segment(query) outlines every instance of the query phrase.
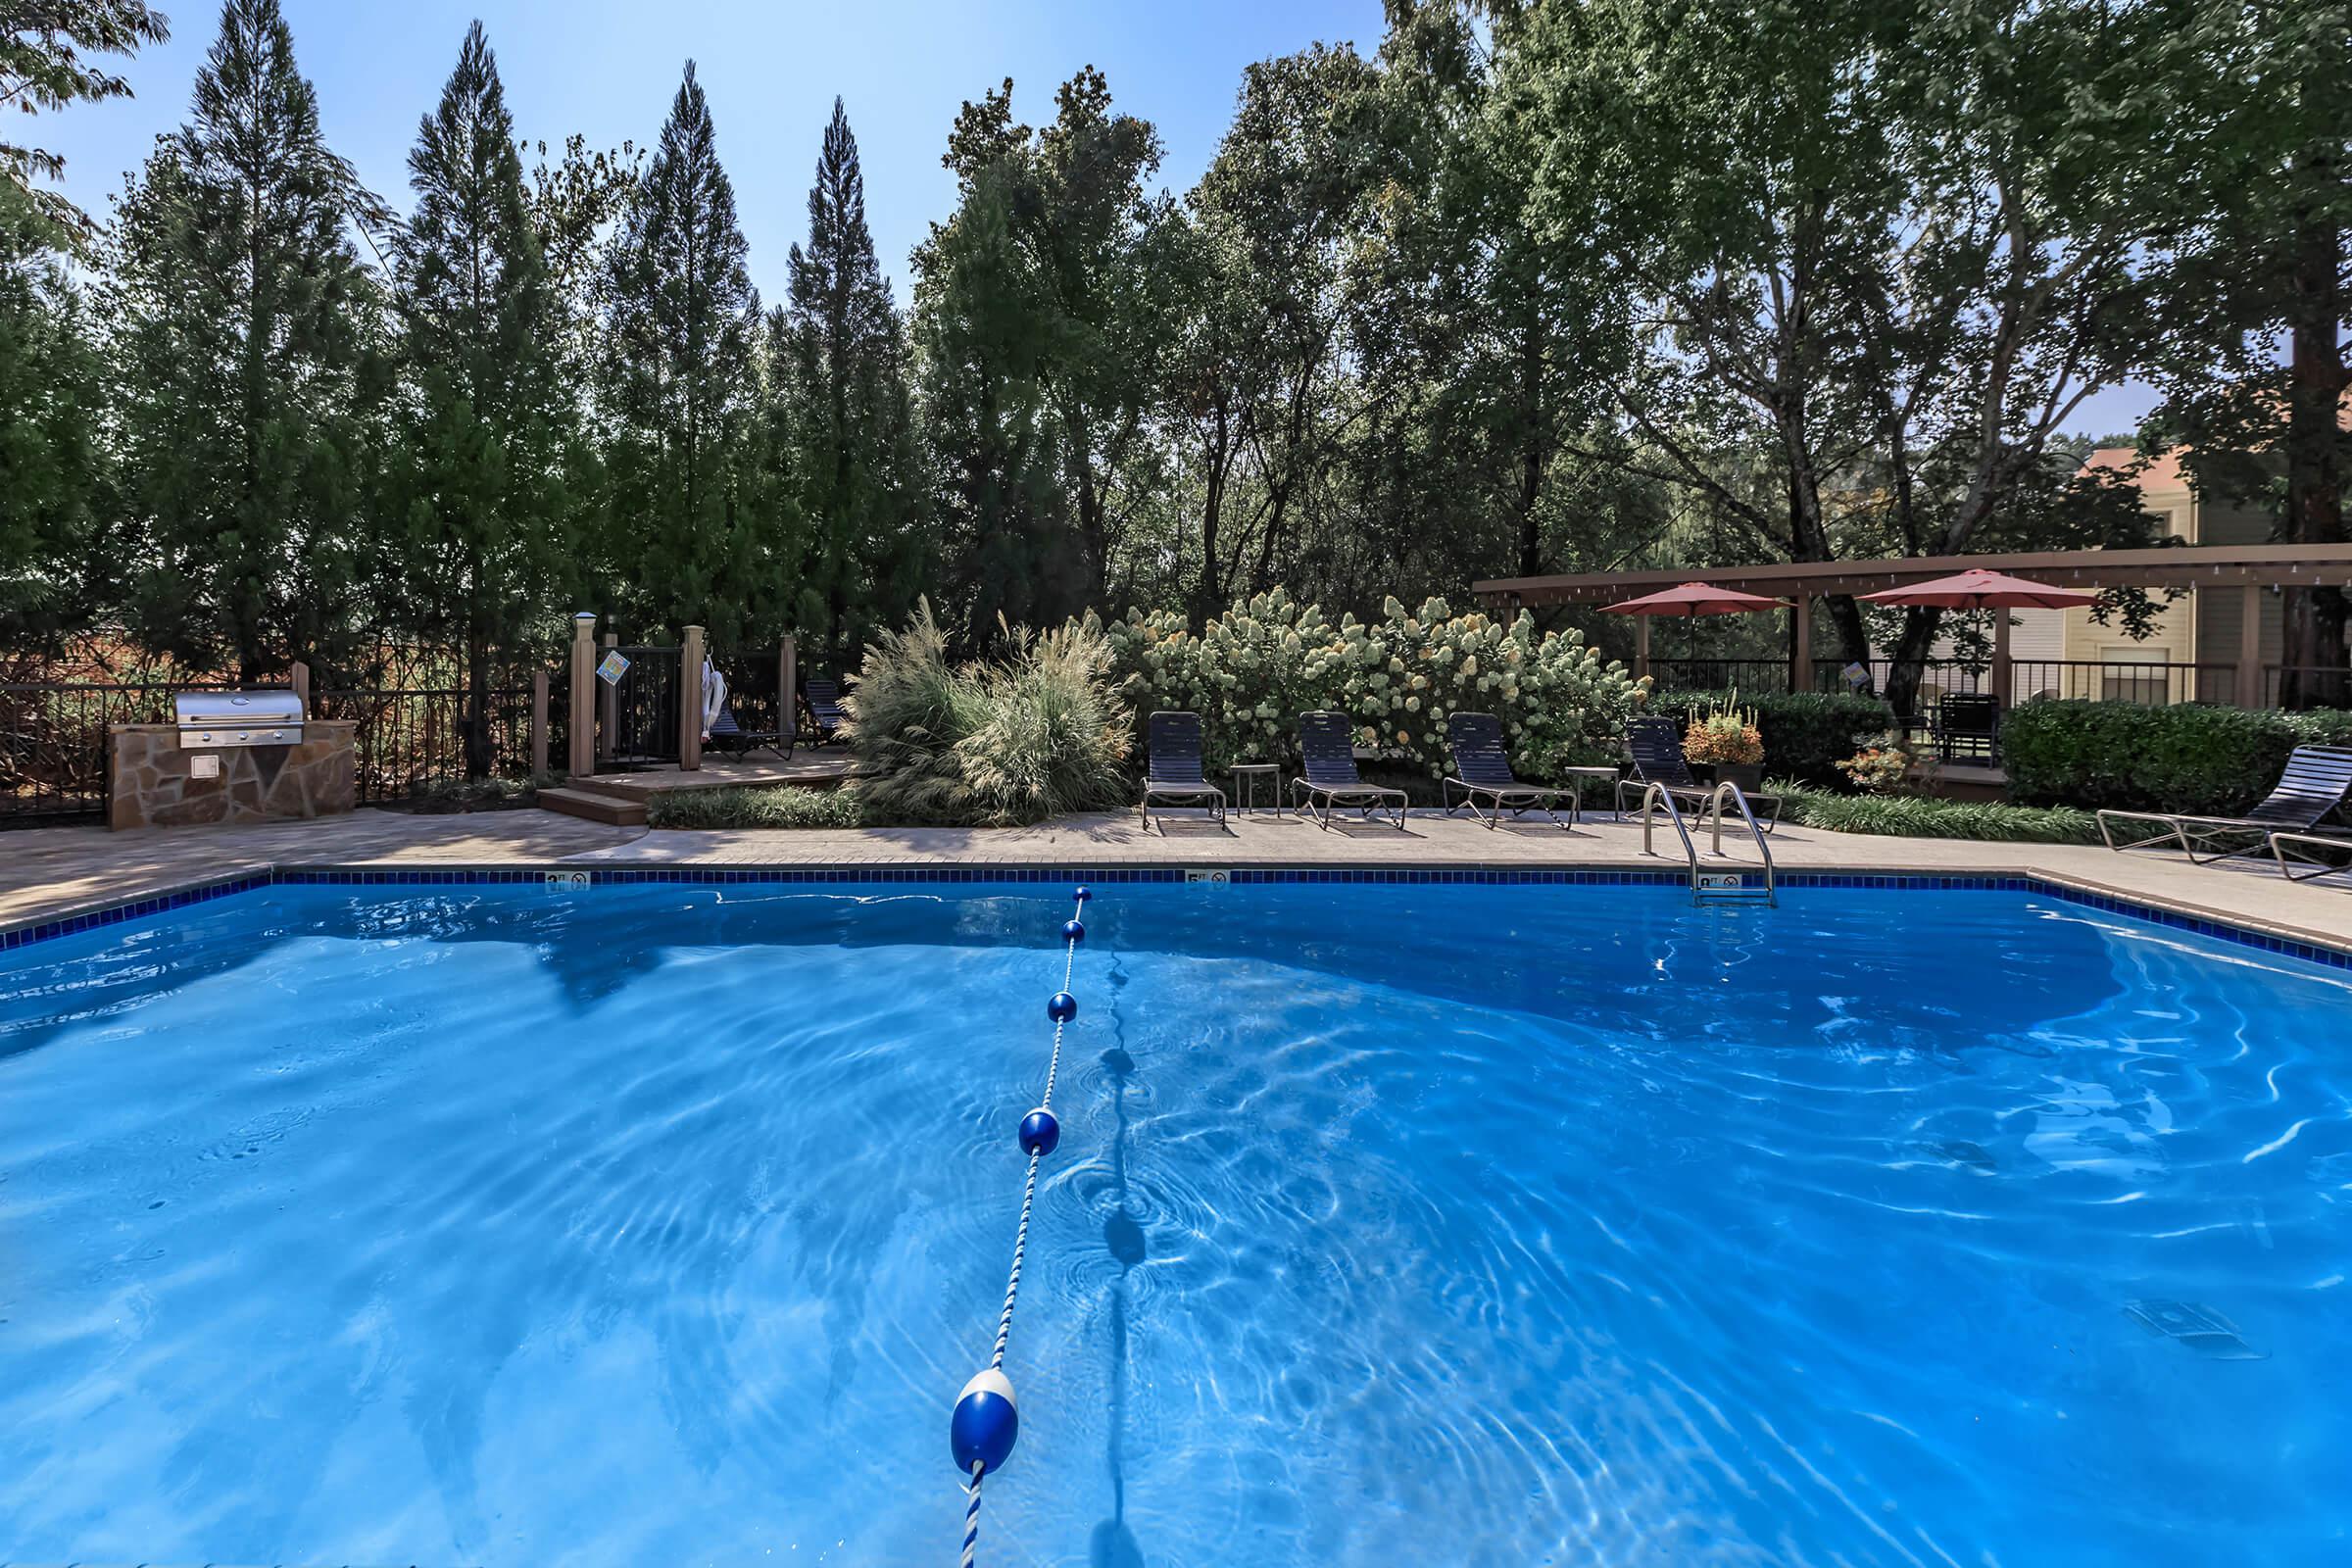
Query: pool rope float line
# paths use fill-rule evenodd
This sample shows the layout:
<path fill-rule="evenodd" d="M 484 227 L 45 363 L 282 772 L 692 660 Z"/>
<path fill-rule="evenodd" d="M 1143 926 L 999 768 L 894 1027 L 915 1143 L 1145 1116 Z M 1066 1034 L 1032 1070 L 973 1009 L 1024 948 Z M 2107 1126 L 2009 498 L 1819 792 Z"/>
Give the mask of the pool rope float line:
<path fill-rule="evenodd" d="M 969 1476 L 960 1568 L 974 1568 L 982 1478 L 1003 1466 L 1014 1446 L 1018 1423 L 1014 1390 L 1002 1369 L 1009 1340 L 1041 1161 L 1058 1146 L 1059 1125 L 1051 1108 L 1065 1030 L 1078 1011 L 1071 989 L 1076 953 L 1086 934 L 1081 917 L 1092 896 L 1089 887 L 1075 888 L 1073 916 L 1060 929 L 1066 946 L 1063 986 L 1049 999 L 1046 1011 L 1054 1028 L 1042 1102 L 1020 1119 L 1017 1140 L 1027 1159 L 1027 1171 L 1007 1286 L 989 1366 L 971 1378 L 958 1395 L 951 1419 L 951 1445 L 958 1476 Z"/>

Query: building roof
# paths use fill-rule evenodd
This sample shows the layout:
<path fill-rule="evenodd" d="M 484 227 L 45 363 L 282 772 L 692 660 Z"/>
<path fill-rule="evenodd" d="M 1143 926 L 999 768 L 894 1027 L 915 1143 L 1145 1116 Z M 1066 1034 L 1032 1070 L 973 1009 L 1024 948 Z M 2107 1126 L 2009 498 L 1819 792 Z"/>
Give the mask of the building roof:
<path fill-rule="evenodd" d="M 2190 486 L 2180 461 L 2183 449 L 2176 448 L 2154 457 L 2132 480 L 2144 494 L 2167 494 L 2189 491 Z M 2135 447 L 2118 446 L 2097 448 L 2085 459 L 2079 471 L 2086 473 L 2096 470 L 2120 471 L 2140 461 L 2141 455 Z"/>

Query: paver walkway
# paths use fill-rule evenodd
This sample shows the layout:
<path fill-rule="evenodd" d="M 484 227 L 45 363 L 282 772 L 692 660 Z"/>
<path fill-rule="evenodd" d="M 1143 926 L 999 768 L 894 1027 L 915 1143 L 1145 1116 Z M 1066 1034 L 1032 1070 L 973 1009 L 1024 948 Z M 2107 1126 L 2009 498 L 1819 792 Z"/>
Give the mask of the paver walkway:
<path fill-rule="evenodd" d="M 88 826 L 0 832 L 0 931 L 277 865 L 388 867 L 573 865 L 857 866 L 893 863 L 1479 868 L 1513 867 L 1676 868 L 1683 862 L 1668 831 L 1659 834 L 1659 856 L 1645 856 L 1639 825 L 1590 819 L 1573 834 L 1539 822 L 1485 829 L 1466 819 L 1415 812 L 1402 834 L 1393 827 L 1348 824 L 1326 831 L 1292 815 L 1235 814 L 1231 832 L 1181 822 L 1165 833 L 1141 830 L 1133 814 L 1076 816 L 1026 829 L 758 830 L 715 832 L 614 828 L 533 810 L 432 816 L 368 809 L 338 818 L 239 827 L 199 827 L 116 833 Z M 2086 848 L 1866 837 L 1786 826 L 1772 840 L 1782 869 L 2038 875 L 2122 898 L 2213 917 L 2294 940 L 2352 948 L 2352 874 L 2311 884 L 2285 884 L 2266 858 L 2193 867 L 2176 856 Z M 1755 865 L 1754 847 L 1726 833 L 1725 868 Z"/>

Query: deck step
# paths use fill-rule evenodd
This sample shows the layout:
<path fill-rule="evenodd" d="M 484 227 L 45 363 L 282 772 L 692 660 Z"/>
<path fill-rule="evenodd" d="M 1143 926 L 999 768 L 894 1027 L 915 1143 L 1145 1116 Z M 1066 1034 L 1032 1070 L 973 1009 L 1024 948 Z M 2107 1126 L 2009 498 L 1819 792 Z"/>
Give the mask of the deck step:
<path fill-rule="evenodd" d="M 649 818 L 644 804 L 582 788 L 558 787 L 538 789 L 535 800 L 541 808 L 614 826 L 644 826 Z"/>

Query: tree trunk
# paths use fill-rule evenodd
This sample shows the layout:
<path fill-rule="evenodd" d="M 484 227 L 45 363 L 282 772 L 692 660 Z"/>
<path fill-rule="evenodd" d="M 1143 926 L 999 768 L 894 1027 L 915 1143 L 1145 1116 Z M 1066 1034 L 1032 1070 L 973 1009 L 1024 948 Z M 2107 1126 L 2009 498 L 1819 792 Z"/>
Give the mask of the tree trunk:
<path fill-rule="evenodd" d="M 2288 542 L 2307 546 L 2344 543 L 2340 406 L 2348 379 L 2339 331 L 2342 309 L 2340 274 L 2342 232 L 2322 214 L 2308 213 L 2299 233 L 2289 296 L 2291 346 L 2288 401 L 2286 532 Z M 2286 709 L 2345 706 L 2348 690 L 2345 636 L 2347 620 L 2346 595 L 2340 587 L 2287 588 L 2283 594 L 2283 644 L 2279 703 Z M 2316 154 L 2306 169 L 2322 186 L 2331 172 L 2328 154 Z"/>
<path fill-rule="evenodd" d="M 1926 661 L 1941 621 L 1942 610 L 1933 608 L 1915 608 L 1907 612 L 1901 634 L 1891 655 L 1889 675 L 1883 695 L 1898 716 L 1916 716 L 1918 693 Z M 1847 599 L 1847 609 L 1853 608 L 1851 599 Z"/>
<path fill-rule="evenodd" d="M 492 772 L 492 753 L 488 697 L 489 654 L 486 638 L 477 628 L 468 639 L 465 701 L 464 741 L 466 775 L 469 781 L 485 778 Z"/>
<path fill-rule="evenodd" d="M 1542 400 L 1544 343 L 1544 324 L 1540 312 L 1533 312 L 1523 330 L 1520 373 L 1522 433 L 1518 489 L 1519 575 L 1538 576 L 1543 570 L 1540 507 L 1547 454 Z"/>
<path fill-rule="evenodd" d="M 1232 458 L 1228 432 L 1228 413 L 1221 395 L 1214 409 L 1215 436 L 1207 455 L 1204 498 L 1201 517 L 1202 568 L 1199 609 L 1204 619 L 1218 613 L 1223 596 L 1218 559 L 1221 517 Z"/>

